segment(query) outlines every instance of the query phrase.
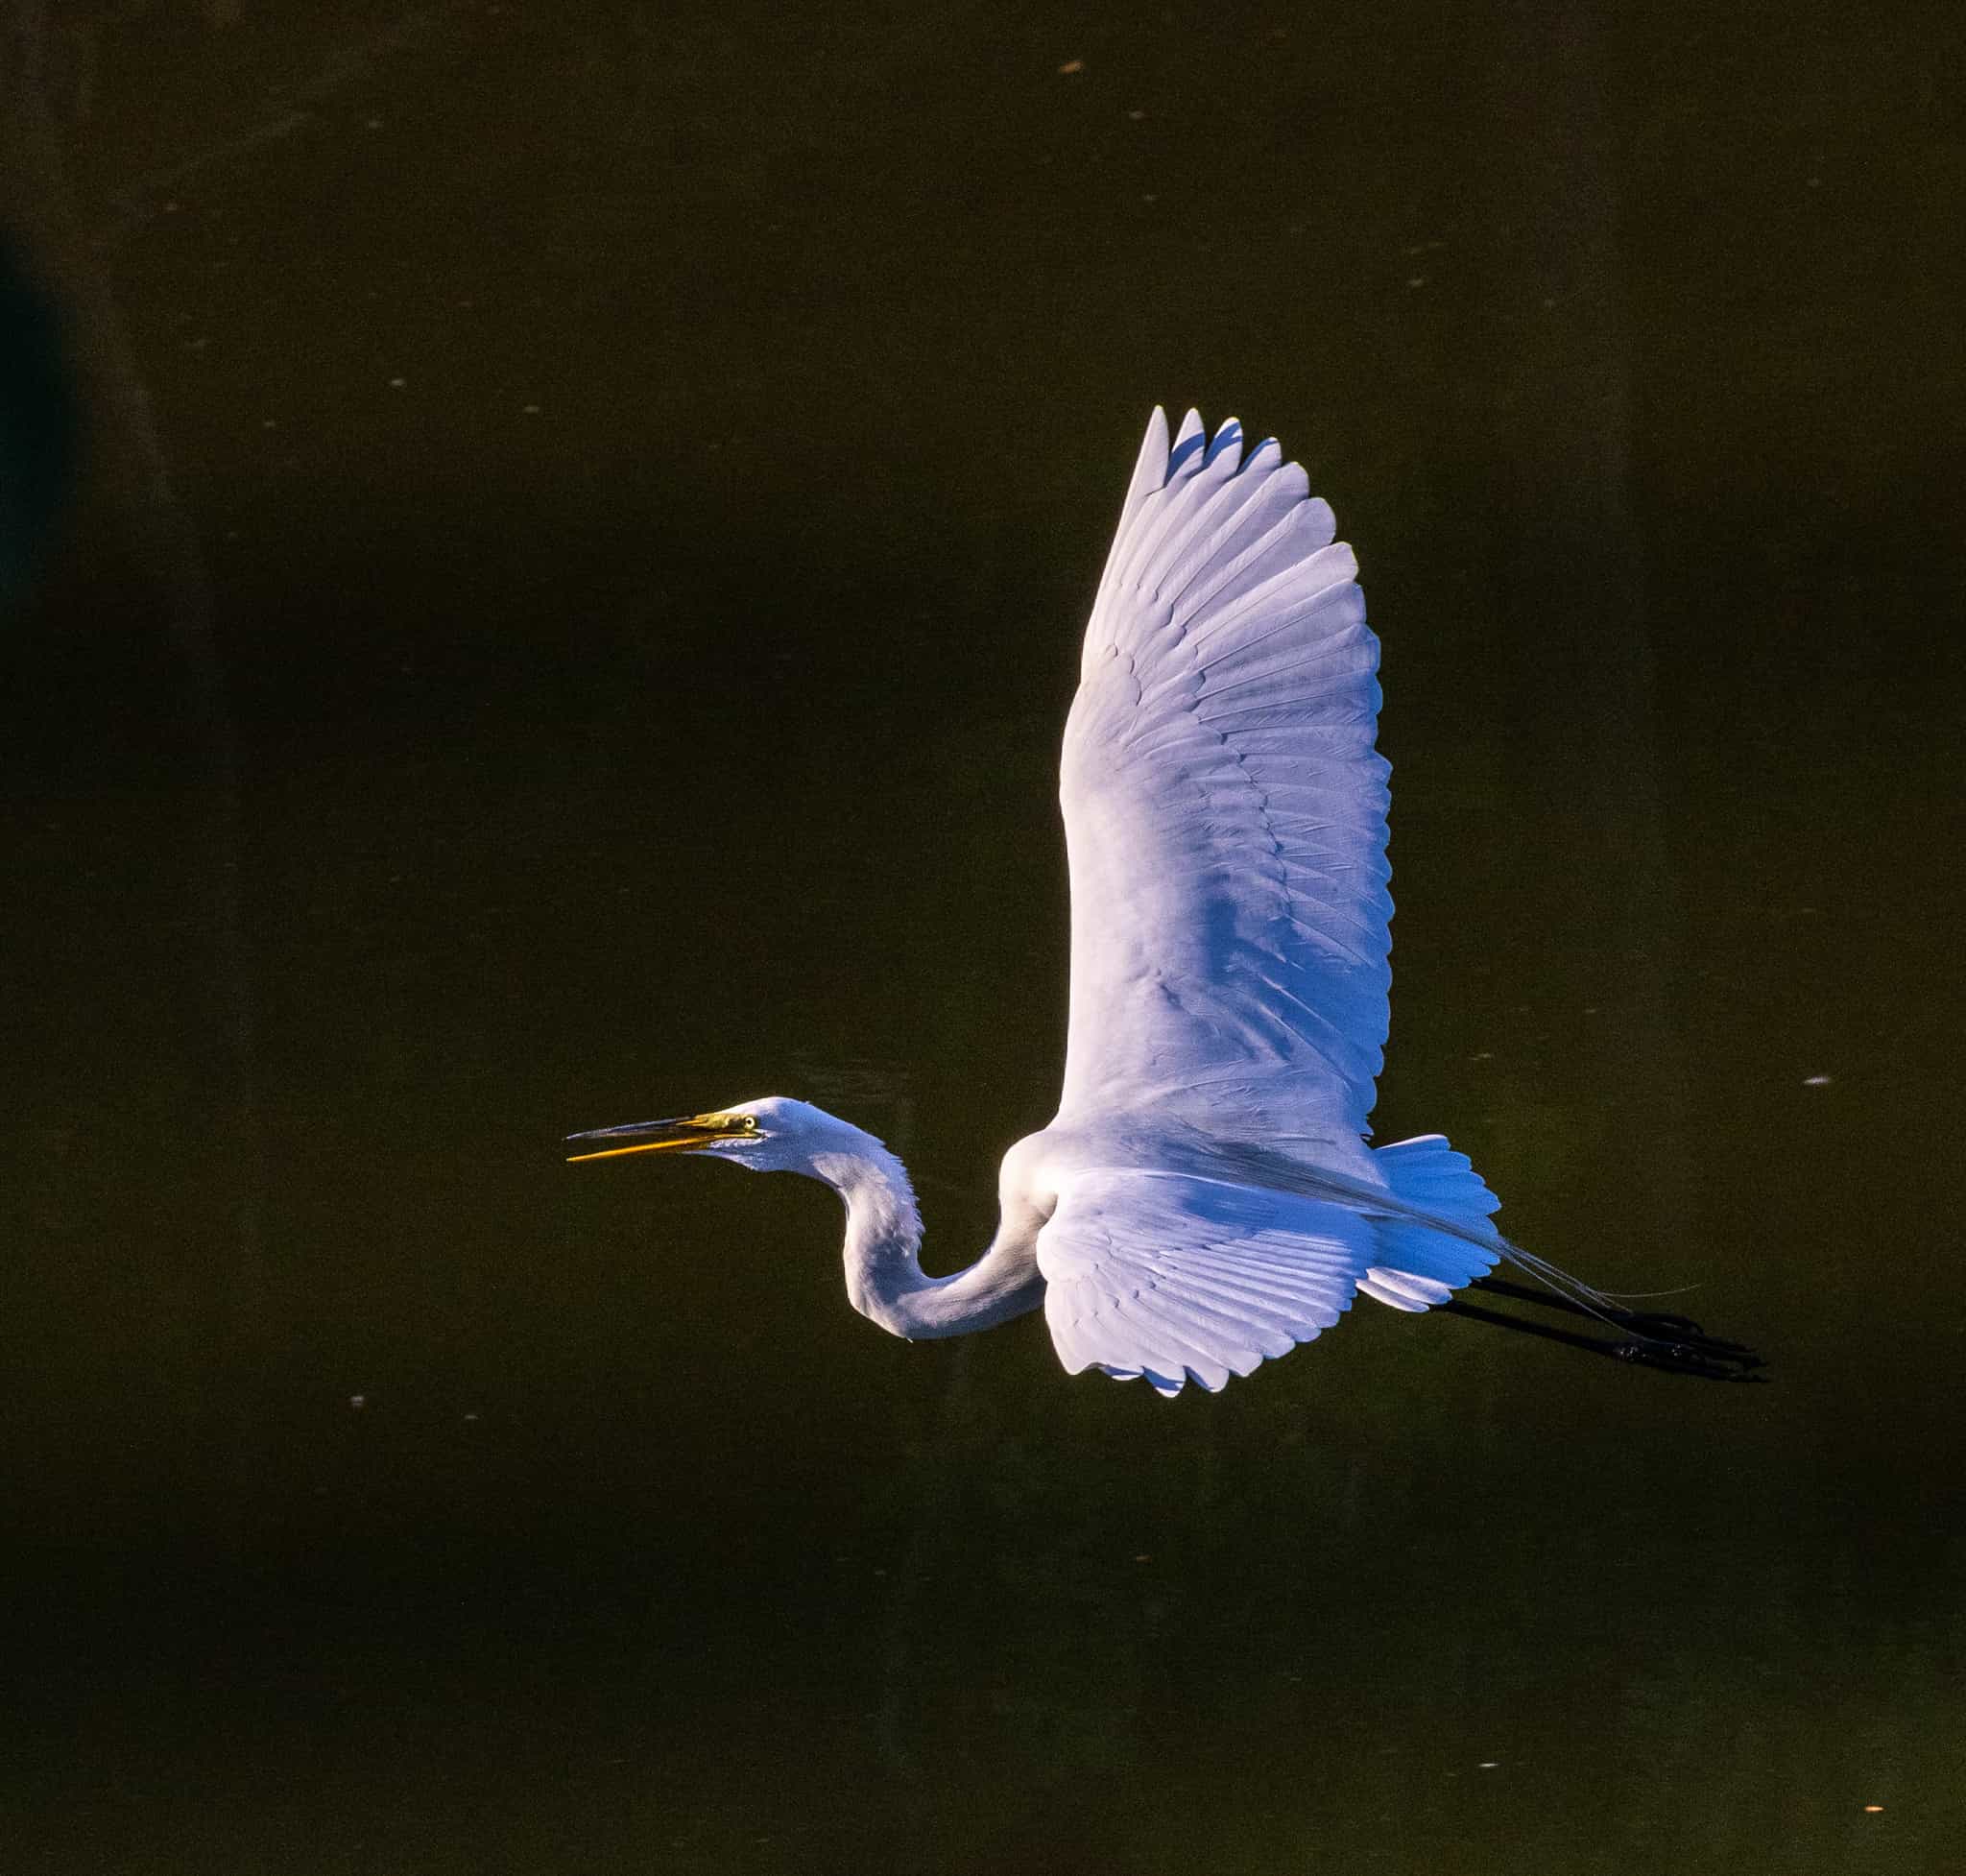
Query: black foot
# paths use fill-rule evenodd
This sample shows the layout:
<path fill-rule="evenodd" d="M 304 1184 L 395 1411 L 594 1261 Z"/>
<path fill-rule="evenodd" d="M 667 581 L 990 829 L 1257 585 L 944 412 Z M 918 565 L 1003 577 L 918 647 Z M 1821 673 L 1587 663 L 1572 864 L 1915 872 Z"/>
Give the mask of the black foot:
<path fill-rule="evenodd" d="M 1617 1307 L 1590 1308 L 1553 1292 L 1494 1277 L 1482 1277 L 1469 1287 L 1488 1294 L 1586 1319 L 1617 1333 L 1614 1337 L 1582 1335 L 1466 1304 L 1441 1306 L 1453 1312 L 1563 1342 L 1633 1364 L 1699 1378 L 1737 1382 L 1765 1382 L 1763 1359 L 1746 1345 L 1707 1335 L 1696 1322 L 1677 1314 L 1625 1311 Z"/>

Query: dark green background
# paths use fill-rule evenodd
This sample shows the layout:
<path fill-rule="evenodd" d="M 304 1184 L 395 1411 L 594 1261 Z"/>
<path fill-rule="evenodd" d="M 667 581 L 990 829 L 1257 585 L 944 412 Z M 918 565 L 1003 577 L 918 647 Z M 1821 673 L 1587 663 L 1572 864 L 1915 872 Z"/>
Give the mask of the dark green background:
<path fill-rule="evenodd" d="M 1951 7 L 428 5 L 158 3 L 8 12 L 4 220 L 66 331 L 84 467 L 5 631 L 5 1235 L 6 1866 L 26 1876 L 1056 1870 L 1810 1876 L 1953 1869 L 1966 1822 L 1959 1141 L 1961 294 L 1966 129 Z M 919 1168 L 937 1268 L 988 1236 L 996 1155 L 1050 1115 L 1062 1049 L 1066 904 L 1053 769 L 1082 619 L 1146 413 L 1157 400 L 1277 433 L 1337 508 L 1384 641 L 1399 966 L 1380 1137 L 1445 1128 L 1501 1191 L 1514 1237 L 1610 1288 L 1702 1286 L 1683 1306 L 1772 1354 L 1778 1385 L 1711 1388 L 1378 1310 L 1212 1401 L 1065 1379 L 1040 1324 L 910 1349 L 849 1311 L 822 1190 L 680 1166 L 560 1166 L 563 1131 L 783 1091 L 885 1134 Z M 7 449 L 59 466 L 59 403 L 12 344 Z"/>

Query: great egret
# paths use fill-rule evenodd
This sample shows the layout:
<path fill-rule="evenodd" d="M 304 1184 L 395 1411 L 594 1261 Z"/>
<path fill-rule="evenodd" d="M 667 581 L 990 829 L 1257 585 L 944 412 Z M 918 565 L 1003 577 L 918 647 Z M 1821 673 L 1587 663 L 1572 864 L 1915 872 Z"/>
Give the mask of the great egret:
<path fill-rule="evenodd" d="M 1070 1003 L 1063 1098 L 1053 1122 L 1012 1147 L 1000 1166 L 1000 1226 L 984 1255 L 955 1275 L 923 1273 L 920 1211 L 902 1163 L 869 1133 L 803 1101 L 771 1095 L 691 1116 L 576 1133 L 578 1162 L 653 1152 L 688 1153 L 825 1181 L 846 1203 L 846 1289 L 854 1308 L 899 1336 L 944 1337 L 988 1328 L 1042 1306 L 1064 1366 L 1139 1379 L 1172 1396 L 1190 1379 L 1211 1391 L 1331 1327 L 1358 1294 L 1400 1311 L 1449 1310 L 1685 1372 L 1745 1379 L 1759 1359 L 1677 1317 L 1638 1314 L 1505 1241 L 1489 1220 L 1499 1204 L 1465 1158 L 1437 1134 L 1370 1148 L 1365 1140 L 1389 1017 L 1388 764 L 1375 750 L 1378 645 L 1331 511 L 1271 439 L 1247 453 L 1234 419 L 1210 437 L 1192 410 L 1172 444 L 1160 408 L 1148 425 L 1094 603 L 1064 741 L 1061 786 L 1071 891 Z M 1618 1339 L 1586 1336 L 1452 1300 L 1468 1286 L 1613 1324 Z M 1488 1275 L 1504 1259 L 1534 1279 L 1533 1288 Z"/>

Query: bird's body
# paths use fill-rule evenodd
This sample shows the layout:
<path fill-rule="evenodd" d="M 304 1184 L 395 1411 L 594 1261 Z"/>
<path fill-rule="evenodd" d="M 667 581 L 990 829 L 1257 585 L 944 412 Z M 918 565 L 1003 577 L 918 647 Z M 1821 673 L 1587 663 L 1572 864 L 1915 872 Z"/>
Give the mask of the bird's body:
<path fill-rule="evenodd" d="M 1585 1287 L 1506 1243 L 1489 1220 L 1498 1203 L 1462 1155 L 1436 1135 L 1374 1149 L 1365 1140 L 1388 1022 L 1387 764 L 1376 750 L 1378 644 L 1331 512 L 1271 441 L 1246 455 L 1233 420 L 1210 438 L 1192 411 L 1173 443 L 1157 409 L 1142 446 L 1088 628 L 1079 686 L 1067 719 L 1060 779 L 1073 902 L 1070 1013 L 1059 1115 L 1002 1160 L 999 1231 L 977 1263 L 947 1278 L 922 1272 L 920 1214 L 902 1165 L 874 1137 L 808 1104 L 772 1096 L 690 1118 L 584 1133 L 582 1159 L 666 1149 L 707 1153 L 763 1170 L 796 1170 L 832 1185 L 847 1205 L 846 1285 L 855 1309 L 898 1335 L 925 1339 L 990 1327 L 1041 1306 L 1067 1369 L 1097 1368 L 1174 1394 L 1190 1379 L 1211 1390 L 1331 1327 L 1359 1293 L 1407 1312 L 1442 1307 L 1507 1256 L 1580 1312 L 1638 1322 Z"/>

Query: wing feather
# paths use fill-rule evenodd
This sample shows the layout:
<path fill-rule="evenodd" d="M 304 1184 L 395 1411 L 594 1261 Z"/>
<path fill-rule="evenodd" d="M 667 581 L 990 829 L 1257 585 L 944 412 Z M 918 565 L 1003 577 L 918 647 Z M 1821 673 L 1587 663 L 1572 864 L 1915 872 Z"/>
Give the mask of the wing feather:
<path fill-rule="evenodd" d="M 1059 1357 L 1069 1373 L 1095 1366 L 1121 1379 L 1144 1376 L 1162 1393 L 1176 1393 L 1190 1378 L 1211 1392 L 1331 1326 L 1347 1309 L 1369 1263 L 1374 1240 L 1369 1223 L 1336 1203 L 1174 1173 L 1095 1168 L 1072 1175 L 1036 1243 L 1039 1266 L 1046 1280 L 1045 1313 Z"/>
<path fill-rule="evenodd" d="M 1061 786 L 1073 889 L 1071 1020 L 1061 1119 L 1154 1105 L 1250 1136 L 1357 1140 L 1371 1108 L 1386 1026 L 1390 908 L 1385 845 L 1388 764 L 1375 752 L 1378 644 L 1366 622 L 1353 556 L 1302 469 L 1268 440 L 1243 457 L 1241 427 L 1231 420 L 1211 440 L 1191 411 L 1169 450 L 1164 413 L 1151 420 L 1088 627 L 1079 690 L 1067 726 Z"/>

